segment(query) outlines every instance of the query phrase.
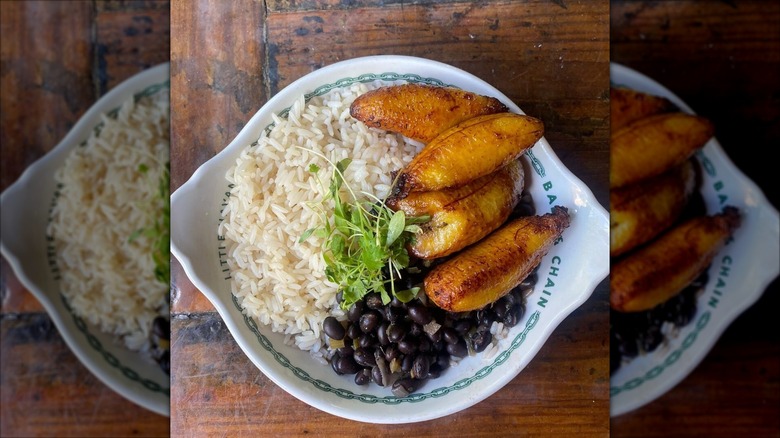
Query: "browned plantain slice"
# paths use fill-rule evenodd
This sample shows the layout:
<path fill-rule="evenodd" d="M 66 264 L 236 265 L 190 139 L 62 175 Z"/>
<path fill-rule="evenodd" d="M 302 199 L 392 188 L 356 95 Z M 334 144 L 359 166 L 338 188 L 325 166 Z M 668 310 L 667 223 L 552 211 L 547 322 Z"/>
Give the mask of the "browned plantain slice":
<path fill-rule="evenodd" d="M 612 257 L 618 256 L 650 240 L 672 225 L 684 209 L 694 189 L 696 172 L 690 159 L 686 162 L 661 175 L 626 186 L 612 189 L 610 193 L 610 251 Z"/>
<path fill-rule="evenodd" d="M 659 175 L 674 166 L 681 164 L 706 143 L 713 136 L 713 126 L 707 119 L 682 113 L 671 113 L 658 115 L 643 119 L 626 126 L 611 136 L 610 187 L 618 187 Z"/>
<path fill-rule="evenodd" d="M 624 88 L 610 88 L 610 97 L 611 119 L 610 126 L 613 133 L 625 126 L 640 119 L 659 114 L 674 111 L 675 107 L 668 99 Z"/>
<path fill-rule="evenodd" d="M 425 291 L 430 300 L 442 309 L 457 312 L 479 309 L 501 298 L 519 284 L 539 263 L 553 245 L 555 241 L 570 224 L 570 218 L 566 207 L 555 206 L 549 214 L 519 218 L 505 225 L 481 241 L 433 269 L 424 280 Z"/>
<path fill-rule="evenodd" d="M 524 175 L 522 165 L 517 159 L 505 166 L 460 188 L 429 192 L 413 192 L 403 199 L 388 199 L 388 205 L 395 210 L 402 209 L 409 216 L 431 215 L 431 220 L 422 225 L 423 232 L 417 235 L 415 244 L 410 247 L 411 252 L 418 258 L 431 259 L 447 256 L 481 239 L 504 223 L 518 202 L 523 191 Z"/>
<path fill-rule="evenodd" d="M 697 217 L 675 227 L 645 246 L 621 260 L 611 267 L 610 282 L 610 304 L 613 309 L 623 312 L 635 312 L 648 310 L 666 301 L 680 292 L 706 269 L 714 257 L 741 222 L 738 210 L 733 207 L 726 207 L 721 214 Z"/>
<path fill-rule="evenodd" d="M 462 186 L 476 179 L 489 174 L 515 160 L 527 149 L 531 147 L 542 137 L 544 128 L 540 120 L 524 115 L 503 113 L 476 117 L 465 121 L 439 135 L 422 150 L 399 175 L 393 195 L 403 199 L 409 192 L 432 191 Z"/>
<path fill-rule="evenodd" d="M 482 115 L 507 112 L 507 107 L 495 98 L 484 96 L 450 87 L 437 87 L 419 84 L 404 84 L 385 87 L 370 91 L 358 97 L 350 107 L 350 115 L 371 127 L 397 132 L 409 138 L 427 143 L 447 129 L 467 119 Z"/>

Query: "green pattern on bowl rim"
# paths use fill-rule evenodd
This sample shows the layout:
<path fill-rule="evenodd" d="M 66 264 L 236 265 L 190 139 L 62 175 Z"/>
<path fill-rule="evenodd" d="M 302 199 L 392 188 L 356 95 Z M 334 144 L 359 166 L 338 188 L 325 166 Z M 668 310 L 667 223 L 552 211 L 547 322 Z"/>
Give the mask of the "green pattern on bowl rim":
<path fill-rule="evenodd" d="M 312 385 L 319 390 L 337 395 L 339 397 L 371 404 L 381 403 L 389 405 L 419 402 L 432 398 L 442 397 L 452 392 L 465 389 L 473 383 L 486 377 L 495 369 L 505 363 L 509 358 L 524 342 L 527 336 L 534 328 L 541 317 L 541 310 L 536 310 L 528 318 L 522 331 L 514 337 L 508 347 L 497 355 L 491 363 L 481 368 L 471 376 L 459 380 L 450 386 L 437 388 L 429 392 L 414 393 L 404 397 L 390 396 L 380 397 L 369 394 L 358 394 L 343 388 L 335 388 L 328 383 L 311 377 L 307 372 L 296 366 L 284 355 L 274 348 L 273 344 L 260 330 L 256 321 L 245 313 L 236 296 L 231 293 L 227 287 L 235 308 L 242 314 L 244 322 L 255 336 L 259 345 L 271 354 L 276 361 L 299 379 Z M 346 77 L 318 87 L 313 91 L 304 95 L 305 103 L 314 97 L 321 96 L 333 90 L 350 86 L 354 84 L 379 81 L 390 82 L 401 81 L 440 86 L 452 86 L 436 78 L 422 77 L 416 74 L 401 74 L 393 72 L 387 72 L 378 74 L 370 73 L 362 74 L 356 77 Z M 543 165 L 530 149 L 525 153 L 538 177 L 544 177 L 546 173 Z M 223 238 L 217 235 L 218 259 L 222 267 L 226 265 L 226 248 Z M 228 184 L 219 214 L 220 222 L 233 184 Z M 276 114 L 281 118 L 287 117 L 292 107 L 287 107 Z M 231 279 L 229 268 L 225 267 L 220 270 L 227 273 L 223 280 L 227 281 Z M 276 124 L 270 123 L 261 131 L 266 135 Z M 257 145 L 257 140 L 249 146 Z"/>
<path fill-rule="evenodd" d="M 90 328 L 84 320 L 76 314 L 65 296 L 60 291 L 59 296 L 77 328 L 87 340 L 91 348 L 101 355 L 105 362 L 121 371 L 122 375 L 128 379 L 141 385 L 149 391 L 163 394 L 170 397 L 170 386 L 165 387 L 149 379 L 143 378 L 139 372 L 122 363 L 116 356 L 106 349 L 98 338 L 90 332 Z M 46 252 L 49 267 L 55 281 L 61 280 L 60 271 L 58 267 L 54 237 L 47 233 L 45 237 L 47 243 Z M 170 89 L 170 79 L 160 83 L 151 85 L 133 96 L 135 102 L 144 97 L 151 96 L 161 91 Z M 54 192 L 49 210 L 48 223 L 53 221 L 52 215 L 63 185 L 58 183 Z M 116 107 L 106 113 L 108 117 L 116 118 L 121 107 Z M 93 129 L 94 134 L 99 135 L 104 124 L 101 120 Z M 79 147 L 86 147 L 87 139 L 79 143 Z"/>

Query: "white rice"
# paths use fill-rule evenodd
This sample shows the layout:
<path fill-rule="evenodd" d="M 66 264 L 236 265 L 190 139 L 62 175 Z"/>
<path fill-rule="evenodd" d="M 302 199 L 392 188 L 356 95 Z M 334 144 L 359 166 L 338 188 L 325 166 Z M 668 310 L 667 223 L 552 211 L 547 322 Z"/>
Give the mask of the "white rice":
<path fill-rule="evenodd" d="M 309 351 L 316 357 L 324 354 L 325 335 L 321 332 L 322 322 L 329 314 L 338 317 L 343 315 L 336 302 L 337 286 L 327 280 L 321 250 L 321 240 L 313 235 L 301 244 L 299 239 L 307 229 L 322 225 L 318 212 L 311 207 L 318 204 L 324 194 L 307 168 L 313 163 L 320 168 L 318 175 L 327 189 L 333 168 L 320 154 L 335 162 L 347 157 L 353 160 L 346 172 L 345 180 L 353 189 L 384 198 L 392 185 L 391 172 L 400 169 L 418 153 L 421 147 L 404 141 L 402 136 L 367 127 L 350 116 L 349 107 L 353 99 L 378 85 L 357 84 L 347 88 L 334 90 L 323 96 L 312 98 L 307 104 L 302 95 L 293 105 L 286 120 L 274 116 L 275 127 L 260 137 L 256 145 L 246 147 L 225 177 L 233 186 L 217 232 L 226 238 L 232 292 L 238 299 L 245 313 L 276 332 L 285 334 L 288 343 Z"/>
<path fill-rule="evenodd" d="M 115 118 L 103 115 L 103 125 L 98 134 L 94 130 L 84 145 L 75 148 L 55 175 L 56 181 L 62 185 L 48 230 L 49 236 L 53 237 L 61 277 L 60 286 L 74 313 L 106 332 L 121 338 L 127 347 L 134 350 L 146 350 L 153 319 L 157 316 L 169 316 L 165 297 L 170 286 L 155 279 L 152 239 L 142 236 L 129 241 L 135 231 L 152 225 L 167 201 L 158 195 L 159 182 L 169 160 L 169 101 L 167 92 L 160 92 L 135 102 L 133 98 L 124 102 Z M 138 170 L 141 165 L 149 169 L 144 173 Z"/>

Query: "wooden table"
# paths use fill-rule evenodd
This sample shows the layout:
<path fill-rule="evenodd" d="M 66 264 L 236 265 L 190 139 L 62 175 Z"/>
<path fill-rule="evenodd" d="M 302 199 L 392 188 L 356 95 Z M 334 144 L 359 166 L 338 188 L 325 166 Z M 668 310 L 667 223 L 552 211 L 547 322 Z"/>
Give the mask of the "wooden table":
<path fill-rule="evenodd" d="M 129 76 L 169 59 L 169 3 L 157 1 L 120 2 L 1 2 L 0 7 L 1 115 L 2 168 L 1 191 L 17 179 L 25 168 L 57 145 L 84 112 L 102 95 Z M 169 429 L 169 419 L 141 408 L 115 393 L 89 372 L 70 351 L 39 302 L 20 285 L 7 263 L 3 259 L 0 280 L 2 311 L 0 315 L 0 404 L 0 436 L 167 436 Z"/>
<path fill-rule="evenodd" d="M 590 186 L 603 206 L 608 204 L 608 5 L 604 2 L 551 1 L 547 2 L 463 1 L 418 2 L 336 1 L 198 1 L 173 3 L 171 37 L 173 132 L 172 149 L 172 188 L 181 186 L 199 166 L 223 149 L 262 105 L 287 84 L 307 73 L 334 62 L 364 55 L 399 54 L 431 58 L 467 70 L 497 87 L 528 113 L 541 118 L 546 124 L 546 137 L 565 164 Z M 195 289 L 174 260 L 173 283 L 171 429 L 172 435 L 259 436 L 320 434 L 328 436 L 417 435 L 480 436 L 504 435 L 605 436 L 609 434 L 608 357 L 608 293 L 606 282 L 598 287 L 591 298 L 557 328 L 530 365 L 504 388 L 476 406 L 441 419 L 410 425 L 382 425 L 364 424 L 335 417 L 300 402 L 266 378 L 244 355 L 209 302 Z"/>
<path fill-rule="evenodd" d="M 718 140 L 734 163 L 763 189 L 775 207 L 780 206 L 776 172 L 766 172 L 767 167 L 761 163 L 766 151 L 775 150 L 780 142 L 780 4 L 776 2 L 750 1 L 717 2 L 673 1 L 665 2 L 625 1 L 613 3 L 611 9 L 611 59 L 649 75 L 676 93 L 696 111 L 714 122 Z M 655 401 L 638 410 L 612 419 L 612 436 L 723 436 L 780 436 L 780 340 L 776 324 L 780 298 L 780 282 L 776 280 L 759 301 L 732 324 L 701 364 L 683 382 Z"/>

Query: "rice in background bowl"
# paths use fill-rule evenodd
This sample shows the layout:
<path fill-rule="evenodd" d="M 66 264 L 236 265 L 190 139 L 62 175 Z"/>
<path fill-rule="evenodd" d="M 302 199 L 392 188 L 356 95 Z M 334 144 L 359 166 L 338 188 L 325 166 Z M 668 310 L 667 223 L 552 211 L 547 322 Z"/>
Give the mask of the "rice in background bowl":
<path fill-rule="evenodd" d="M 47 233 L 55 248 L 57 269 L 61 291 L 75 314 L 95 325 L 103 332 L 115 335 L 128 349 L 146 352 L 150 350 L 150 333 L 154 319 L 159 316 L 168 318 L 167 286 L 156 277 L 153 257 L 156 242 L 141 231 L 151 229 L 160 218 L 168 198 L 161 191 L 160 181 L 167 180 L 169 157 L 169 99 L 167 92 L 157 92 L 150 96 L 127 99 L 114 114 L 102 114 L 102 122 L 91 133 L 86 141 L 71 151 L 55 175 L 58 190 Z"/>

